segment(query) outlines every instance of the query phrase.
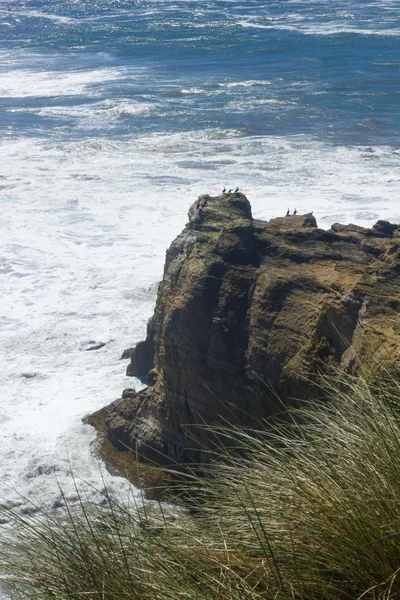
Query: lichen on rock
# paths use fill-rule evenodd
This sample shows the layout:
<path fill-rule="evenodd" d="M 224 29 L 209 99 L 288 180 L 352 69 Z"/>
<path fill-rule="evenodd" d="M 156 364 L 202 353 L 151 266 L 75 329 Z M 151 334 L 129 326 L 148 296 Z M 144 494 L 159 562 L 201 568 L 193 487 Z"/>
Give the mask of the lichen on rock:
<path fill-rule="evenodd" d="M 289 403 L 318 394 L 318 374 L 334 367 L 355 373 L 362 363 L 383 360 L 398 361 L 400 345 L 400 275 L 400 227 L 381 220 L 372 229 L 336 224 L 328 231 L 319 229 L 313 214 L 282 217 L 265 222 L 252 219 L 250 203 L 242 193 L 201 197 L 189 209 L 189 221 L 183 232 L 173 241 L 167 253 L 163 279 L 159 286 L 155 312 L 148 326 L 146 341 L 138 344 L 132 353 L 128 375 L 149 376 L 149 385 L 144 391 L 124 393 L 122 398 L 101 411 L 104 434 L 121 451 L 131 448 L 143 458 L 163 464 L 170 462 L 206 461 L 213 439 L 203 424 L 237 424 L 262 428 L 266 418 L 281 408 L 280 402 Z M 87 421 L 97 425 L 99 413 L 94 413 Z"/>

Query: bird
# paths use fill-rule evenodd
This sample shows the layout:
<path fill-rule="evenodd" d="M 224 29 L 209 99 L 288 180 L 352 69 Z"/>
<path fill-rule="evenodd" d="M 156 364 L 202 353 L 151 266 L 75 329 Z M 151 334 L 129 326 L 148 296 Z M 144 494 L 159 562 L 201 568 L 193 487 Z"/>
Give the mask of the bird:
<path fill-rule="evenodd" d="M 225 185 L 222 191 L 223 194 L 227 193 L 226 192 L 226 188 Z"/>
<path fill-rule="evenodd" d="M 287 216 L 291 215 L 290 214 L 290 210 L 288 208 L 286 215 Z"/>
<path fill-rule="evenodd" d="M 296 215 L 297 213 L 297 209 L 295 209 L 293 214 Z"/>
<path fill-rule="evenodd" d="M 239 191 L 239 187 L 236 187 L 235 192 L 233 193 L 237 193 Z"/>
<path fill-rule="evenodd" d="M 226 193 L 231 194 L 233 191 L 233 189 L 231 189 Z"/>

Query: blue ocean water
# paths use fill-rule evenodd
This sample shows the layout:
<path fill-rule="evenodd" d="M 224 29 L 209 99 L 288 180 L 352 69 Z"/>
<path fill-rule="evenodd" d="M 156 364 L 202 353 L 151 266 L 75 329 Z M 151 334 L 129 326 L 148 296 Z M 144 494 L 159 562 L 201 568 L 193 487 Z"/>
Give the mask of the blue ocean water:
<path fill-rule="evenodd" d="M 327 228 L 335 221 L 372 225 L 379 217 L 400 222 L 400 68 L 400 0 L 161 0 L 0 0 L 0 382 L 0 477 L 2 497 L 24 506 L 28 497 L 49 506 L 60 505 L 58 481 L 70 499 L 76 494 L 70 479 L 71 462 L 80 485 L 90 495 L 103 485 L 89 445 L 94 437 L 90 428 L 81 424 L 81 416 L 117 398 L 123 388 L 141 385 L 124 377 L 125 364 L 118 359 L 122 350 L 143 338 L 146 322 L 152 311 L 167 246 L 184 225 L 189 205 L 202 193 L 218 194 L 224 186 L 239 187 L 249 196 L 255 216 L 267 219 L 295 208 L 300 212 L 313 210 L 320 225 Z M 98 352 L 81 351 L 92 339 L 106 343 Z M 114 477 L 113 489 L 120 490 L 123 483 Z"/>
<path fill-rule="evenodd" d="M 92 135 L 120 139 L 148 132 L 170 133 L 215 128 L 232 130 L 246 136 L 307 134 L 332 144 L 399 145 L 399 116 L 400 4 L 392 0 L 337 0 L 283 0 L 266 3 L 258 0 L 228 0 L 207 2 L 194 0 L 150 1 L 1 0 L 0 5 L 0 36 L 3 55 L 1 70 L 3 74 L 12 69 L 17 80 L 29 87 L 30 79 L 23 79 L 27 69 L 36 84 L 35 94 L 19 96 L 14 88 L 11 95 L 2 87 L 0 126 L 11 136 L 46 135 L 69 139 Z M 66 101 L 64 88 L 47 90 L 45 80 L 40 91 L 41 73 L 61 73 L 73 75 L 104 69 L 104 80 L 90 82 L 78 93 L 69 93 Z M 109 128 L 87 117 L 91 109 L 106 113 L 118 106 L 122 109 Z M 123 110 L 123 102 L 134 102 L 139 110 L 133 114 Z"/>

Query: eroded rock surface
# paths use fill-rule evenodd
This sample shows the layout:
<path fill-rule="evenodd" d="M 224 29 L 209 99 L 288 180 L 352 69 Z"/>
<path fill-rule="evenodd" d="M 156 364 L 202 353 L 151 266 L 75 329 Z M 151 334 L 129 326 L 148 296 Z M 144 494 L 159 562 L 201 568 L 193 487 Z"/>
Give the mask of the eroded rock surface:
<path fill-rule="evenodd" d="M 145 458 L 161 463 L 171 461 L 205 461 L 211 435 L 197 425 L 240 422 L 251 427 L 262 427 L 264 419 L 280 408 L 275 391 L 285 403 L 317 394 L 316 376 L 319 371 L 335 366 L 351 372 L 357 371 L 360 363 L 383 360 L 398 361 L 400 345 L 400 228 L 382 220 L 370 229 L 335 224 L 330 231 L 320 230 L 312 214 L 277 218 L 267 222 L 253 220 L 247 197 L 239 193 L 215 197 L 203 196 L 190 208 L 188 225 L 172 244 L 167 253 L 163 279 L 159 286 L 156 308 L 148 327 L 147 338 L 132 352 L 128 375 L 149 376 L 149 387 L 142 391 L 126 390 L 121 399 L 88 418 L 93 424 L 104 423 L 106 437 L 119 449 L 132 448 Z"/>

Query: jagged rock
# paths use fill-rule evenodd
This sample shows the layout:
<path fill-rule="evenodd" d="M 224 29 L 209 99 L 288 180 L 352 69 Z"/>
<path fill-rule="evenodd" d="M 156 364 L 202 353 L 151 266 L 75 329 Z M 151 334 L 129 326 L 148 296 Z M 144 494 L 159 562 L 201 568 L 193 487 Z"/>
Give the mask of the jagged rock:
<path fill-rule="evenodd" d="M 80 350 L 83 351 L 94 351 L 102 348 L 107 344 L 103 342 L 98 342 L 94 340 L 89 340 L 89 341 L 82 344 L 81 345 Z"/>
<path fill-rule="evenodd" d="M 392 237 L 394 233 L 398 226 L 389 222 L 384 220 L 378 220 L 376 224 L 372 228 L 368 234 L 379 237 Z"/>
<path fill-rule="evenodd" d="M 268 222 L 253 221 L 249 202 L 242 193 L 214 197 L 203 196 L 189 209 L 189 223 L 168 249 L 163 279 L 159 286 L 156 308 L 148 327 L 146 342 L 139 343 L 132 355 L 128 373 L 134 375 L 149 375 L 149 387 L 139 392 L 125 392 L 121 400 L 88 417 L 88 421 L 98 425 L 100 414 L 106 437 L 119 449 L 132 448 L 145 458 L 161 463 L 171 461 L 206 461 L 207 450 L 213 442 L 212 435 L 203 428 L 204 423 L 240 423 L 252 427 L 263 427 L 267 417 L 282 408 L 277 396 L 285 403 L 319 394 L 318 374 L 334 367 L 355 373 L 361 363 L 383 360 L 398 361 L 400 352 L 400 255 L 400 231 L 398 226 L 380 221 L 371 229 L 335 224 L 330 231 L 320 230 L 312 214 L 276 218 Z"/>
<path fill-rule="evenodd" d="M 363 227 L 353 224 L 344 225 L 342 224 L 336 223 L 331 226 L 331 230 L 335 232 L 336 233 L 355 232 L 360 233 L 365 233 L 369 231 L 367 228 Z"/>
<path fill-rule="evenodd" d="M 131 361 L 127 368 L 126 372 L 128 376 L 145 377 L 154 366 L 154 336 L 153 319 L 150 319 L 147 325 L 147 333 L 146 340 L 139 342 L 130 355 Z"/>

